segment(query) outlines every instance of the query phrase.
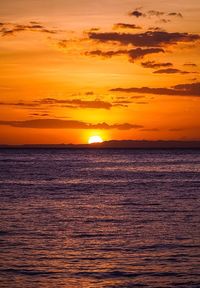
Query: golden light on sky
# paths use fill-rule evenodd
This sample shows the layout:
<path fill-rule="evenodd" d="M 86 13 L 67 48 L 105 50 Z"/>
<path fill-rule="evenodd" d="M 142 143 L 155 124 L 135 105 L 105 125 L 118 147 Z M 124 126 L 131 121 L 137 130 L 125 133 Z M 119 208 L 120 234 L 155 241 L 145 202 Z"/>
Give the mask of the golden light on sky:
<path fill-rule="evenodd" d="M 0 2 L 1 17 L 0 22 L 0 49 L 1 53 L 0 90 L 0 126 L 1 132 L 0 143 L 9 144 L 38 143 L 87 143 L 89 137 L 98 135 L 105 140 L 139 139 L 154 140 L 200 140 L 200 79 L 200 29 L 199 25 L 200 9 L 200 2 L 196 0 L 186 1 L 166 1 L 98 0 L 71 1 L 55 0 L 43 1 L 9 0 Z"/>

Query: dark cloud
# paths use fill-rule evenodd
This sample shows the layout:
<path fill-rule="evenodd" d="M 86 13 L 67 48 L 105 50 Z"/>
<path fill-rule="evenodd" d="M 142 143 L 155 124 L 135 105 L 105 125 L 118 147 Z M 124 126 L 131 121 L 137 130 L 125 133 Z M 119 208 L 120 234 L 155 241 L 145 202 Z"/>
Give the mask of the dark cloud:
<path fill-rule="evenodd" d="M 145 98 L 145 96 L 132 96 L 131 99 L 138 99 Z"/>
<path fill-rule="evenodd" d="M 85 55 L 94 56 L 101 56 L 107 58 L 108 58 L 119 55 L 126 55 L 129 57 L 129 61 L 132 62 L 133 62 L 137 59 L 143 58 L 145 55 L 158 53 L 163 52 L 164 52 L 164 50 L 160 48 L 149 48 L 145 49 L 139 48 L 135 48 L 137 49 L 123 50 L 109 51 L 93 50 L 95 51 L 86 52 Z"/>
<path fill-rule="evenodd" d="M 164 12 L 154 10 L 150 10 L 149 12 L 148 10 L 148 15 L 153 16 L 157 16 L 157 17 L 161 16 L 165 14 Z"/>
<path fill-rule="evenodd" d="M 150 10 L 145 13 L 143 13 L 138 9 L 136 9 L 129 13 L 130 16 L 133 16 L 138 18 L 142 17 L 146 17 L 146 16 L 147 13 L 147 15 L 151 17 L 151 16 L 160 17 L 166 15 L 172 17 L 176 17 L 183 18 L 183 15 L 179 12 L 174 12 L 166 13 L 162 11 L 154 10 Z"/>
<path fill-rule="evenodd" d="M 32 101 L 34 102 L 25 102 L 19 101 L 21 102 L 0 102 L 0 105 L 11 106 L 15 106 L 27 108 L 33 108 L 40 107 L 45 105 L 52 106 L 60 107 L 75 108 L 81 108 L 100 109 L 104 109 L 108 110 L 115 106 L 116 106 L 116 104 L 96 99 L 97 100 L 87 100 L 77 99 L 67 100 L 63 100 L 52 98 L 43 98 L 43 99 Z M 124 106 L 122 105 L 117 105 L 119 106 Z M 93 95 L 91 94 L 86 94 L 89 95 Z"/>
<path fill-rule="evenodd" d="M 4 125 L 8 126 L 26 128 L 49 129 L 103 129 L 107 130 L 112 129 L 124 130 L 135 129 L 143 128 L 143 126 L 139 125 L 131 124 L 127 123 L 119 124 L 114 124 L 110 125 L 104 122 L 103 123 L 93 124 L 75 120 L 69 120 L 49 119 L 33 119 L 35 120 L 15 121 L 0 121 L 0 125 Z"/>
<path fill-rule="evenodd" d="M 28 115 L 33 116 L 35 116 L 46 117 L 51 115 L 48 113 L 32 113 Z"/>
<path fill-rule="evenodd" d="M 153 16 L 160 17 L 165 15 L 169 16 L 173 16 L 183 18 L 182 14 L 179 12 L 175 12 L 167 13 L 160 11 L 152 10 L 150 10 L 147 12 L 149 16 Z M 168 19 L 164 19 L 167 20 L 168 23 Z"/>
<path fill-rule="evenodd" d="M 128 51 L 130 50 L 121 50 L 111 51 L 113 50 L 107 51 L 103 51 L 98 49 L 98 50 L 89 51 L 85 52 L 85 55 L 90 56 L 101 56 L 106 58 L 110 58 L 110 57 L 119 55 L 128 54 Z"/>
<path fill-rule="evenodd" d="M 156 68 L 165 67 L 169 67 L 173 66 L 173 64 L 169 62 L 159 63 L 154 62 L 156 61 L 148 61 L 146 62 L 142 62 L 141 65 L 145 68 Z"/>
<path fill-rule="evenodd" d="M 187 92 L 187 91 L 191 93 L 192 96 L 192 92 L 195 93 L 194 95 L 200 96 L 200 82 L 195 82 L 197 83 L 185 84 L 179 84 L 172 87 L 175 89 L 179 89 Z"/>
<path fill-rule="evenodd" d="M 154 26 L 150 27 L 149 27 L 148 31 L 155 31 L 164 32 L 166 31 L 162 28 L 157 26 L 153 27 Z"/>
<path fill-rule="evenodd" d="M 120 100 L 118 101 L 113 102 L 116 106 L 120 106 L 119 105 L 124 107 L 128 107 L 128 105 L 134 103 L 128 100 Z"/>
<path fill-rule="evenodd" d="M 84 100 L 80 99 L 66 100 L 61 100 L 53 98 L 45 98 L 43 99 L 38 101 L 39 104 L 61 104 L 63 105 L 68 104 L 67 108 L 87 108 L 104 109 L 109 109 L 113 106 L 111 103 L 99 100 Z"/>
<path fill-rule="evenodd" d="M 197 65 L 193 63 L 185 63 L 184 66 L 186 66 L 197 67 Z"/>
<path fill-rule="evenodd" d="M 141 29 L 143 28 L 139 26 L 134 24 L 122 23 L 117 23 L 115 24 L 114 24 L 113 28 L 116 29 Z"/>
<path fill-rule="evenodd" d="M 30 22 L 29 24 L 25 24 L 7 23 L 0 23 L 3 25 L 0 25 L 0 35 L 3 36 L 13 35 L 17 33 L 26 31 L 39 32 L 54 34 L 58 32 L 56 30 L 48 29 L 44 26 L 42 25 L 38 22 Z"/>
<path fill-rule="evenodd" d="M 89 91 L 85 93 L 85 95 L 90 96 L 90 95 L 94 95 L 94 92 L 90 91 Z"/>
<path fill-rule="evenodd" d="M 159 74 L 178 74 L 176 73 L 181 74 L 187 74 L 191 73 L 191 72 L 179 70 L 179 69 L 172 68 L 168 68 L 166 69 L 160 69 L 156 71 L 155 71 L 152 73 Z"/>
<path fill-rule="evenodd" d="M 183 15 L 179 12 L 172 12 L 167 14 L 169 15 L 167 16 L 174 16 L 178 17 L 183 18 Z"/>
<path fill-rule="evenodd" d="M 191 78 L 193 79 L 188 79 L 193 82 L 199 80 L 196 78 Z"/>
<path fill-rule="evenodd" d="M 170 19 L 162 18 L 164 19 L 160 19 L 159 22 L 165 24 L 171 22 L 171 20 Z"/>
<path fill-rule="evenodd" d="M 116 88 L 110 89 L 110 91 L 115 92 L 137 93 L 146 94 L 162 95 L 181 96 L 191 96 L 200 97 L 200 82 L 196 82 L 196 83 L 185 84 L 181 84 L 173 86 L 169 88 L 158 88 L 144 87 L 138 88 L 134 87 L 128 88 Z"/>
<path fill-rule="evenodd" d="M 130 11 L 129 15 L 132 16 L 139 18 L 140 17 L 145 17 L 146 15 L 140 11 L 139 10 L 135 10 L 131 12 Z"/>
<path fill-rule="evenodd" d="M 92 32 L 99 31 L 101 29 L 97 27 L 94 27 L 89 30 Z"/>
<path fill-rule="evenodd" d="M 107 42 L 111 41 L 114 42 L 118 42 L 121 44 L 127 45 L 130 44 L 134 46 L 141 47 L 157 47 L 165 45 L 176 44 L 183 42 L 193 42 L 199 40 L 200 40 L 200 35 L 197 34 L 181 33 L 178 32 L 172 33 L 164 31 L 146 31 L 148 32 L 134 34 L 130 33 L 105 32 L 103 33 L 89 33 L 88 35 L 90 39 L 95 40 L 101 42 Z"/>
<path fill-rule="evenodd" d="M 58 41 L 57 46 L 58 44 L 58 47 L 62 48 L 66 48 L 68 44 L 68 40 L 65 39 L 63 40 Z"/>
<path fill-rule="evenodd" d="M 146 49 L 136 48 L 138 49 L 134 49 L 130 50 L 128 55 L 129 55 L 131 61 L 134 61 L 135 59 L 142 58 L 146 55 L 150 54 L 154 54 L 157 53 L 164 52 L 164 50 L 160 48 L 150 48 Z"/>
<path fill-rule="evenodd" d="M 0 102 L 0 105 L 3 106 L 15 106 L 24 107 L 31 108 L 29 107 L 34 108 L 40 105 L 36 104 L 38 103 L 32 102 L 24 102 L 20 101 L 18 102 Z"/>

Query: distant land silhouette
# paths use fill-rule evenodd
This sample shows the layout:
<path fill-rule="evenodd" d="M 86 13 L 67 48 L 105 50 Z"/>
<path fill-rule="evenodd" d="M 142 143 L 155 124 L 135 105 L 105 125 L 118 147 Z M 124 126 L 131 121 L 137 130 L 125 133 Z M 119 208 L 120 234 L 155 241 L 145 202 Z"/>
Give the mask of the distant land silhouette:
<path fill-rule="evenodd" d="M 0 145 L 0 148 L 40 148 L 44 148 L 49 149 L 47 148 L 64 149 L 79 149 L 84 148 L 88 149 L 88 148 L 111 149 L 145 149 L 200 149 L 200 141 L 166 141 L 160 140 L 156 141 L 140 140 L 112 140 L 110 141 L 105 141 L 101 143 L 85 144 L 35 144 L 13 145 Z"/>

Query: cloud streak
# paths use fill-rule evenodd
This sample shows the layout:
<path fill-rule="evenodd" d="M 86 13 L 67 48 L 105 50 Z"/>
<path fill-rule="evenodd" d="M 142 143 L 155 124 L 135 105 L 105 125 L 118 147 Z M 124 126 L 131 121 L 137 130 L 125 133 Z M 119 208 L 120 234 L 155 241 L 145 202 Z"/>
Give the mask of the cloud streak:
<path fill-rule="evenodd" d="M 0 102 L 1 107 L 2 106 L 14 106 L 28 108 L 32 108 L 44 106 L 51 106 L 73 108 L 77 108 L 100 109 L 104 109 L 108 110 L 116 106 L 120 106 L 124 107 L 123 105 L 111 103 L 107 101 L 97 100 L 83 100 L 81 99 L 63 100 L 52 98 L 42 98 L 44 99 L 37 100 L 30 102 L 21 102 L 23 101 L 15 102 Z"/>
<path fill-rule="evenodd" d="M 59 104 L 65 105 L 67 104 L 69 108 L 80 108 L 105 109 L 109 110 L 113 105 L 110 103 L 105 101 L 97 100 L 83 100 L 79 99 L 65 100 L 61 100 L 53 98 L 45 98 L 38 101 L 38 104 L 44 104 L 48 105 Z"/>
<path fill-rule="evenodd" d="M 135 48 L 137 49 L 132 49 L 128 50 L 124 49 L 113 51 L 112 50 L 108 51 L 97 50 L 91 51 L 87 51 L 85 54 L 85 55 L 90 56 L 100 56 L 106 58 L 110 58 L 114 56 L 124 55 L 128 56 L 130 62 L 134 62 L 137 59 L 143 58 L 146 55 L 158 53 L 163 52 L 164 54 L 164 50 L 160 48 L 149 48 L 145 49 L 139 48 Z"/>
<path fill-rule="evenodd" d="M 176 73 L 181 74 L 188 74 L 192 72 L 190 72 L 181 70 L 173 68 L 169 68 L 165 69 L 160 69 L 153 72 L 155 74 L 178 74 Z"/>
<path fill-rule="evenodd" d="M 200 35 L 196 34 L 194 34 L 175 32 L 175 33 L 163 31 L 146 31 L 148 32 L 134 34 L 130 33 L 105 32 L 101 33 L 91 32 L 90 31 L 88 35 L 90 39 L 95 40 L 99 42 L 105 43 L 106 42 L 117 42 L 124 45 L 128 45 L 129 44 L 138 47 L 160 47 L 168 45 L 172 45 L 180 43 L 193 42 L 200 40 Z"/>
<path fill-rule="evenodd" d="M 3 36 L 15 35 L 16 33 L 28 31 L 35 32 L 39 32 L 51 34 L 55 34 L 58 32 L 57 30 L 49 29 L 42 25 L 38 22 L 29 22 L 29 24 L 25 24 L 9 23 L 1 23 L 0 28 L 0 35 Z"/>
<path fill-rule="evenodd" d="M 169 15 L 167 16 L 175 16 L 176 17 L 183 18 L 183 15 L 179 12 L 171 12 L 167 14 Z"/>
<path fill-rule="evenodd" d="M 114 124 L 110 125 L 104 122 L 103 123 L 93 124 L 75 120 L 70 120 L 50 119 L 33 119 L 35 120 L 15 121 L 0 121 L 0 125 L 23 128 L 45 129 L 95 129 L 108 130 L 112 129 L 123 130 L 138 129 L 144 127 L 141 125 L 131 124 L 127 123 L 119 124 Z"/>
<path fill-rule="evenodd" d="M 143 28 L 139 26 L 134 24 L 122 23 L 117 23 L 115 24 L 114 24 L 113 28 L 116 29 L 141 29 Z"/>
<path fill-rule="evenodd" d="M 141 65 L 145 68 L 154 68 L 152 69 L 156 68 L 155 69 L 163 67 L 170 67 L 174 65 L 170 62 L 158 63 L 157 63 L 154 61 L 148 61 L 146 62 L 142 62 Z"/>
<path fill-rule="evenodd" d="M 158 88 L 144 87 L 136 88 L 138 87 L 124 88 L 116 88 L 110 89 L 110 91 L 115 92 L 135 93 L 146 94 L 160 95 L 179 96 L 183 96 L 200 97 L 200 82 L 196 82 L 196 83 L 185 84 L 181 84 L 173 86 L 169 88 Z"/>

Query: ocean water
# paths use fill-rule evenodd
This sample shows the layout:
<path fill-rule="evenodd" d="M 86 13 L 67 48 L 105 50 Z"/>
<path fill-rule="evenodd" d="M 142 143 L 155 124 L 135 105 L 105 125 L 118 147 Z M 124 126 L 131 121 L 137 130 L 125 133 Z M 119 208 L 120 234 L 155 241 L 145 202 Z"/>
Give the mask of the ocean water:
<path fill-rule="evenodd" d="M 163 288 L 168 287 L 195 288 L 200 286 L 200 151 L 184 150 L 91 150 L 72 150 L 40 149 L 2 150 L 0 152 L 0 206 L 1 210 L 0 225 L 0 288 L 58 288 L 63 287 L 76 288 L 125 288 L 136 287 Z"/>

